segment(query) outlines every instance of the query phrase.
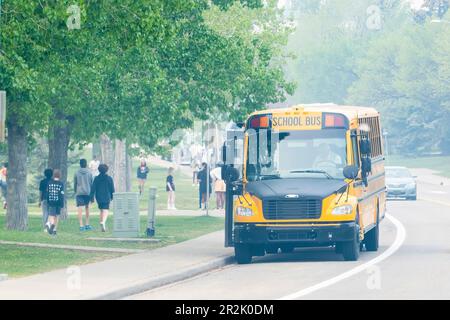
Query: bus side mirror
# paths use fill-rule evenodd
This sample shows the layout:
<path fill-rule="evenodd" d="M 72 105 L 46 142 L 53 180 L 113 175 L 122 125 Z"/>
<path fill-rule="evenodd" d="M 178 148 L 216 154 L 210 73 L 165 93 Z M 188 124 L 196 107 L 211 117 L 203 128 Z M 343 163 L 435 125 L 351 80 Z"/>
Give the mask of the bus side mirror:
<path fill-rule="evenodd" d="M 362 158 L 361 161 L 361 168 L 364 175 L 366 175 L 372 171 L 372 163 L 371 158 L 367 158 Z"/>
<path fill-rule="evenodd" d="M 371 144 L 370 140 L 366 139 L 360 141 L 360 151 L 362 155 L 370 155 L 371 153 Z"/>
<path fill-rule="evenodd" d="M 346 166 L 343 170 L 343 174 L 346 179 L 349 179 L 354 180 L 357 178 L 359 170 L 357 166 Z"/>

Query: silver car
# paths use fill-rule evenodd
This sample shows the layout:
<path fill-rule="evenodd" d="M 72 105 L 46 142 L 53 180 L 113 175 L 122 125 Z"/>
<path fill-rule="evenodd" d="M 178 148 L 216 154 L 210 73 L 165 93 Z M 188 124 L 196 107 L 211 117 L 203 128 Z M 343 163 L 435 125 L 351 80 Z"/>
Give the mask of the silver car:
<path fill-rule="evenodd" d="M 389 166 L 385 168 L 386 176 L 387 198 L 390 199 L 394 199 L 401 198 L 409 200 L 417 200 L 417 184 L 414 177 L 412 176 L 410 172 L 406 167 L 395 166 Z"/>

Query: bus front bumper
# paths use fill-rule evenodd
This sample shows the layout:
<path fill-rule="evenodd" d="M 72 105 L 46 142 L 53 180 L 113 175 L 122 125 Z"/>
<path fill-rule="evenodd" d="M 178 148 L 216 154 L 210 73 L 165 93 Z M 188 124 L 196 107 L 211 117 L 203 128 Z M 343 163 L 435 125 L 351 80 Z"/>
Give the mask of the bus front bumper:
<path fill-rule="evenodd" d="M 329 245 L 337 242 L 350 241 L 354 239 L 356 226 L 355 222 L 342 222 L 344 223 L 323 224 L 319 224 L 304 226 L 264 226 L 252 224 L 236 224 L 234 228 L 234 243 L 263 244 L 297 244 L 301 246 L 306 246 Z"/>

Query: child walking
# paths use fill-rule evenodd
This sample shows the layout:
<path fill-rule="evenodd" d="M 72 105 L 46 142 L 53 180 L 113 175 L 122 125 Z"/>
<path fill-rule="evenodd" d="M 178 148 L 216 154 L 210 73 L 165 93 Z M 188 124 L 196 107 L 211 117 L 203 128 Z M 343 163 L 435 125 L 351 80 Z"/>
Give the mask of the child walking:
<path fill-rule="evenodd" d="M 47 201 L 48 195 L 47 191 L 49 182 L 52 180 L 53 176 L 53 170 L 49 168 L 44 171 L 44 175 L 45 177 L 44 179 L 40 181 L 39 189 L 40 193 L 40 199 L 39 206 L 41 207 L 42 211 L 42 220 L 44 228 L 44 232 L 48 232 L 46 226 L 48 222 L 49 212 L 48 203 Z"/>
<path fill-rule="evenodd" d="M 149 169 L 147 165 L 145 160 L 141 160 L 140 166 L 138 167 L 137 171 L 137 175 L 139 186 L 139 192 L 141 196 L 144 191 L 145 189 L 145 183 L 147 179 L 149 171 Z"/>
<path fill-rule="evenodd" d="M 100 174 L 96 177 L 95 177 L 92 185 L 90 197 L 91 197 L 91 202 L 94 202 L 94 197 L 97 201 L 98 207 L 100 211 L 100 224 L 102 232 L 106 232 L 106 223 L 109 213 L 110 203 L 113 199 L 113 195 L 115 191 L 113 179 L 108 175 L 107 176 L 108 166 L 105 164 L 101 164 L 98 169 Z"/>
<path fill-rule="evenodd" d="M 60 170 L 54 170 L 53 175 L 53 179 L 48 182 L 47 191 L 48 216 L 48 221 L 46 225 L 47 232 L 51 235 L 56 236 L 59 217 L 61 213 L 61 210 L 64 206 L 64 184 L 60 181 L 61 175 Z"/>
<path fill-rule="evenodd" d="M 176 210 L 175 203 L 175 187 L 173 174 L 174 168 L 170 167 L 168 171 L 168 175 L 166 179 L 166 190 L 168 194 L 167 209 L 172 210 Z"/>

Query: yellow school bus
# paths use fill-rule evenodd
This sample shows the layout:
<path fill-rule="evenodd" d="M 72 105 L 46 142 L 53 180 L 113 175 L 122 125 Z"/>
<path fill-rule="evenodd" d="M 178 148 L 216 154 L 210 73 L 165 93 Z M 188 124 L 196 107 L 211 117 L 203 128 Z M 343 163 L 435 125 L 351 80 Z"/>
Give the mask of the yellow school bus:
<path fill-rule="evenodd" d="M 224 172 L 227 182 L 226 226 L 226 246 L 234 246 L 237 263 L 251 263 L 252 257 L 281 252 L 290 252 L 299 247 L 333 247 L 345 260 L 356 261 L 362 250 L 377 251 L 379 242 L 379 225 L 385 215 L 386 190 L 385 185 L 383 146 L 379 113 L 374 108 L 329 104 L 300 105 L 289 108 L 264 110 L 251 114 L 240 130 L 240 134 L 228 139 L 224 151 Z M 240 155 L 235 142 L 242 138 Z M 235 157 L 243 159 L 241 165 L 235 165 Z"/>

